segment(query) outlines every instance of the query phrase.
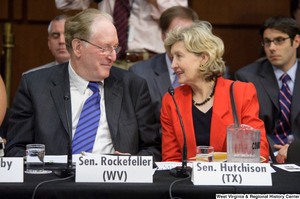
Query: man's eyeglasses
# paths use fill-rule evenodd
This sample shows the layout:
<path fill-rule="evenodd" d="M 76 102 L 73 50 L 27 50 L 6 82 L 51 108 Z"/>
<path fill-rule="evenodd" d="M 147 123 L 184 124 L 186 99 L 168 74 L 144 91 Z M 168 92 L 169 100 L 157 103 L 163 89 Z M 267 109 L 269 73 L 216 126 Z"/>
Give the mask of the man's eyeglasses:
<path fill-rule="evenodd" d="M 109 47 L 103 48 L 88 41 L 84 39 L 80 39 L 80 40 L 88 43 L 102 50 L 104 52 L 101 52 L 105 55 L 108 55 L 113 52 L 114 49 L 115 51 L 115 53 L 118 54 L 120 52 L 122 47 L 121 46 L 113 47 Z"/>
<path fill-rule="evenodd" d="M 272 40 L 266 39 L 264 39 L 261 43 L 261 45 L 266 47 L 270 47 L 270 46 L 272 42 L 276 45 L 282 45 L 286 39 L 289 39 L 290 37 L 285 38 L 279 37 L 276 38 Z"/>

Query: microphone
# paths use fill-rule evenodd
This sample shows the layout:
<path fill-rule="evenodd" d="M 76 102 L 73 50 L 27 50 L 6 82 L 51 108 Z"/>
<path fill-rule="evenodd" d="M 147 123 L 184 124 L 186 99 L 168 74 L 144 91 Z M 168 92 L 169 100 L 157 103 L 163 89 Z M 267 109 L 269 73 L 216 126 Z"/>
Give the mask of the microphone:
<path fill-rule="evenodd" d="M 178 116 L 179 118 L 183 133 L 184 141 L 182 152 L 182 166 L 180 167 L 176 167 L 170 170 L 170 174 L 176 177 L 186 177 L 190 176 L 192 168 L 191 167 L 187 167 L 187 152 L 186 137 L 184 127 L 182 122 L 180 113 L 176 102 L 174 96 L 174 89 L 171 85 L 168 89 L 169 94 L 172 96 L 174 103 L 176 107 Z"/>
<path fill-rule="evenodd" d="M 67 147 L 68 147 L 67 162 L 67 168 L 65 169 L 55 171 L 55 174 L 60 177 L 64 178 L 75 174 L 74 169 L 72 167 L 72 144 L 71 127 L 69 120 L 69 115 L 67 109 L 67 102 L 70 98 L 70 94 L 68 93 L 67 92 L 64 96 L 64 106 L 66 115 L 67 123 L 67 133 L 68 133 L 70 137 Z"/>

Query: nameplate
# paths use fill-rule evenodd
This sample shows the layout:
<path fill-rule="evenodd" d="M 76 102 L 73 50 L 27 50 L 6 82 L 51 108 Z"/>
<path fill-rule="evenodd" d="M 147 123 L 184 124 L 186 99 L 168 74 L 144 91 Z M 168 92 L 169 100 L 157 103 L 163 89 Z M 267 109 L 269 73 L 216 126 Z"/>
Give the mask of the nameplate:
<path fill-rule="evenodd" d="M 272 180 L 271 175 L 270 164 L 264 163 L 228 163 L 224 162 L 220 163 L 208 162 L 194 162 L 193 164 L 192 179 L 191 179 L 194 185 L 212 185 L 245 186 L 243 185 L 252 186 L 272 186 Z"/>
<path fill-rule="evenodd" d="M 24 161 L 22 157 L 13 157 L 15 158 L 10 157 L 6 157 L 4 158 L 0 158 L 0 182 L 24 182 Z"/>
<path fill-rule="evenodd" d="M 153 183 L 153 173 L 152 169 L 153 165 L 153 161 L 152 156 L 116 156 L 93 154 L 89 154 L 85 156 L 76 156 L 76 169 L 75 182 L 105 182 L 109 183 L 113 182 L 122 183 Z"/>

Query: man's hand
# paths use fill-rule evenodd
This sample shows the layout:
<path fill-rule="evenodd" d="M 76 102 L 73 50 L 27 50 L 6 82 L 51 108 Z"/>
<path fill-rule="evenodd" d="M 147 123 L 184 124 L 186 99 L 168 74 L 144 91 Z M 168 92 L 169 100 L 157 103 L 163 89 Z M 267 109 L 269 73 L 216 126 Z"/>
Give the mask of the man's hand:
<path fill-rule="evenodd" d="M 289 145 L 290 144 L 280 145 L 275 144 L 274 147 L 274 148 L 279 149 L 278 154 L 276 157 L 276 161 L 279 163 L 285 163 L 285 161 L 287 157 L 287 152 Z"/>
<path fill-rule="evenodd" d="M 122 153 L 117 151 L 116 150 L 114 154 L 121 155 L 132 155 L 129 153 Z"/>

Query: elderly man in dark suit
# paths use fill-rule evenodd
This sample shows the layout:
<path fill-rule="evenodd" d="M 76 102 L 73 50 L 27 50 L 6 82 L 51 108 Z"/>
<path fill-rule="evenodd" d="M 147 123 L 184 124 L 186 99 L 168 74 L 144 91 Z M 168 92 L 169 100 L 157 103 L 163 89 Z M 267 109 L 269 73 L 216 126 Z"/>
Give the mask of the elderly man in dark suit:
<path fill-rule="evenodd" d="M 160 121 L 160 113 L 162 97 L 168 92 L 168 88 L 172 85 L 174 88 L 179 86 L 175 72 L 171 68 L 171 63 L 172 57 L 166 53 L 162 53 L 155 56 L 146 61 L 140 62 L 130 67 L 129 70 L 147 80 L 148 85 L 151 97 L 155 110 L 155 115 L 158 121 Z M 175 6 L 168 9 L 163 12 L 160 18 L 160 27 L 162 30 L 162 40 L 164 41 L 168 32 L 177 26 L 186 27 L 191 25 L 194 21 L 198 19 L 198 16 L 196 12 L 190 8 L 186 7 L 179 6 Z M 226 72 L 223 78 L 230 78 L 229 71 L 228 67 L 226 67 Z"/>
<path fill-rule="evenodd" d="M 51 155 L 68 154 L 68 144 L 72 138 L 73 153 L 84 151 L 102 154 L 123 153 L 135 155 L 152 155 L 157 162 L 161 159 L 160 144 L 160 137 L 146 81 L 132 73 L 113 67 L 113 63 L 116 59 L 116 55 L 119 51 L 117 33 L 112 21 L 112 17 L 95 9 L 88 9 L 66 20 L 65 28 L 66 45 L 71 57 L 70 62 L 28 73 L 23 75 L 13 105 L 8 136 L 6 156 L 25 156 L 25 144 L 38 143 L 46 145 L 46 154 Z"/>
<path fill-rule="evenodd" d="M 280 16 L 276 16 L 268 19 L 260 28 L 260 34 L 262 38 L 262 42 L 267 58 L 263 60 L 255 62 L 239 70 L 235 74 L 235 79 L 247 82 L 252 82 L 256 87 L 260 108 L 259 116 L 264 121 L 268 140 L 274 151 L 275 150 L 279 150 L 276 158 L 277 162 L 282 163 L 285 161 L 288 147 L 293 138 L 296 139 L 300 139 L 300 102 L 300 70 L 298 70 L 299 62 L 296 58 L 297 51 L 300 41 L 300 29 L 296 21 L 292 18 Z"/>

